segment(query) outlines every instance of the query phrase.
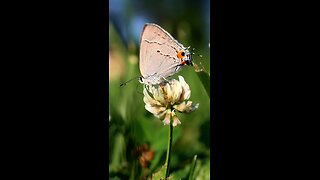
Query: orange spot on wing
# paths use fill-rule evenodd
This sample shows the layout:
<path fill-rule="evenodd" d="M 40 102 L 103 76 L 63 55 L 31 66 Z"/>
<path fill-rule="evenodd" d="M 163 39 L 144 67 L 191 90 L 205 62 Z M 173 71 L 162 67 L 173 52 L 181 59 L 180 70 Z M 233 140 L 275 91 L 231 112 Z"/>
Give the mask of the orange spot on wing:
<path fill-rule="evenodd" d="M 180 65 L 186 65 L 186 61 L 181 61 Z"/>
<path fill-rule="evenodd" d="M 181 59 L 185 56 L 181 55 L 185 52 L 182 50 L 177 53 L 177 57 L 180 59 Z"/>

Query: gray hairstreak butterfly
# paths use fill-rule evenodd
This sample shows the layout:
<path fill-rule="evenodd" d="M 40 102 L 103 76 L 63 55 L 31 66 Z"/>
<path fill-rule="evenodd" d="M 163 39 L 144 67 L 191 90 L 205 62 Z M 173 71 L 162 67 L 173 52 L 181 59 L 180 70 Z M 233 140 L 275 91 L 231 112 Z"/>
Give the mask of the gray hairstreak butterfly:
<path fill-rule="evenodd" d="M 166 80 L 166 78 L 175 74 L 180 71 L 183 66 L 188 65 L 193 65 L 192 61 L 192 57 L 190 51 L 176 40 L 166 31 L 158 25 L 151 23 L 146 23 L 143 28 L 140 40 L 140 55 L 139 66 L 141 75 L 139 78 L 140 83 L 147 84 L 158 84 Z M 121 86 L 126 83 L 119 85 Z"/>
<path fill-rule="evenodd" d="M 141 75 L 140 80 L 141 83 L 150 84 L 158 84 L 165 80 L 168 77 L 176 73 L 181 70 L 184 65 L 192 65 L 192 59 L 191 54 L 188 50 L 188 48 L 186 48 L 176 40 L 166 31 L 159 26 L 155 24 L 151 23 L 146 23 L 142 31 L 140 42 L 140 55 L 139 66 Z"/>

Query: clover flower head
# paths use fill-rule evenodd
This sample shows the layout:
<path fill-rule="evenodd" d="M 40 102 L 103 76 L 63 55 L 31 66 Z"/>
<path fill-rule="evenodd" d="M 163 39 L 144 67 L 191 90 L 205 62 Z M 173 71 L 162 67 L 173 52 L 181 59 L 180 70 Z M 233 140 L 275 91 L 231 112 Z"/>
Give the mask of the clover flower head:
<path fill-rule="evenodd" d="M 175 111 L 182 113 L 188 113 L 193 111 L 198 108 L 199 104 L 195 104 L 191 101 L 189 99 L 191 95 L 191 91 L 188 84 L 187 84 L 182 76 L 178 76 L 179 80 L 173 79 L 170 80 L 157 85 L 145 85 L 143 91 L 144 97 L 143 99 L 145 103 L 145 109 L 161 120 L 163 121 L 164 125 L 170 124 L 171 118 L 173 121 L 171 125 L 176 126 L 181 123 L 177 116 L 176 117 Z"/>

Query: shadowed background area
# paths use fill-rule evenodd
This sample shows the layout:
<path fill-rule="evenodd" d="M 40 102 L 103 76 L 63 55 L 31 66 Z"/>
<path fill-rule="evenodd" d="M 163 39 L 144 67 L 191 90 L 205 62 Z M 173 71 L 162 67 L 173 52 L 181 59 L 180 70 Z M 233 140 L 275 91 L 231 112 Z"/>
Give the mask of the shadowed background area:
<path fill-rule="evenodd" d="M 145 23 L 155 23 L 159 25 L 186 47 L 194 48 L 193 62 L 203 68 L 210 75 L 210 0 L 192 1 L 146 0 L 139 1 L 123 0 L 109 0 L 109 103 L 110 107 L 109 114 L 109 179 L 134 179 L 143 178 L 157 171 L 164 164 L 167 145 L 168 127 L 163 125 L 161 121 L 145 110 L 142 91 L 144 87 L 138 82 L 136 77 L 140 76 L 139 67 L 139 48 L 141 31 Z M 170 174 L 178 178 L 187 178 L 194 155 L 197 155 L 197 159 L 194 176 L 203 179 L 209 179 L 210 175 L 210 98 L 202 82 L 192 66 L 186 66 L 177 74 L 172 77 L 177 79 L 177 75 L 182 75 L 190 86 L 191 92 L 190 100 L 200 104 L 197 110 L 189 114 L 177 114 L 182 124 L 174 128 L 173 135 L 173 144 L 170 168 Z M 124 86 L 119 85 L 132 78 L 136 78 Z M 148 158 L 142 154 L 150 154 Z M 141 151 L 140 156 L 136 154 Z"/>

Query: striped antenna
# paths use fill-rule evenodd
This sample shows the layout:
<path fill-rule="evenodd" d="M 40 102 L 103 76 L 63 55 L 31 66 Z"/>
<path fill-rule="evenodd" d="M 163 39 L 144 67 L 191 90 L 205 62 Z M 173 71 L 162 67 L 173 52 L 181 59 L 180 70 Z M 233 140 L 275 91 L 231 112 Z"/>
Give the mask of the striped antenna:
<path fill-rule="evenodd" d="M 140 78 L 140 76 L 138 76 L 136 77 L 131 79 L 121 84 L 120 83 L 120 87 L 125 85 L 135 79 Z"/>
<path fill-rule="evenodd" d="M 198 55 L 201 59 L 203 56 L 202 55 L 194 53 L 193 51 L 195 51 L 195 48 L 191 48 L 193 49 L 189 52 L 193 54 L 191 55 Z M 190 47 L 189 45 L 188 50 Z"/>

